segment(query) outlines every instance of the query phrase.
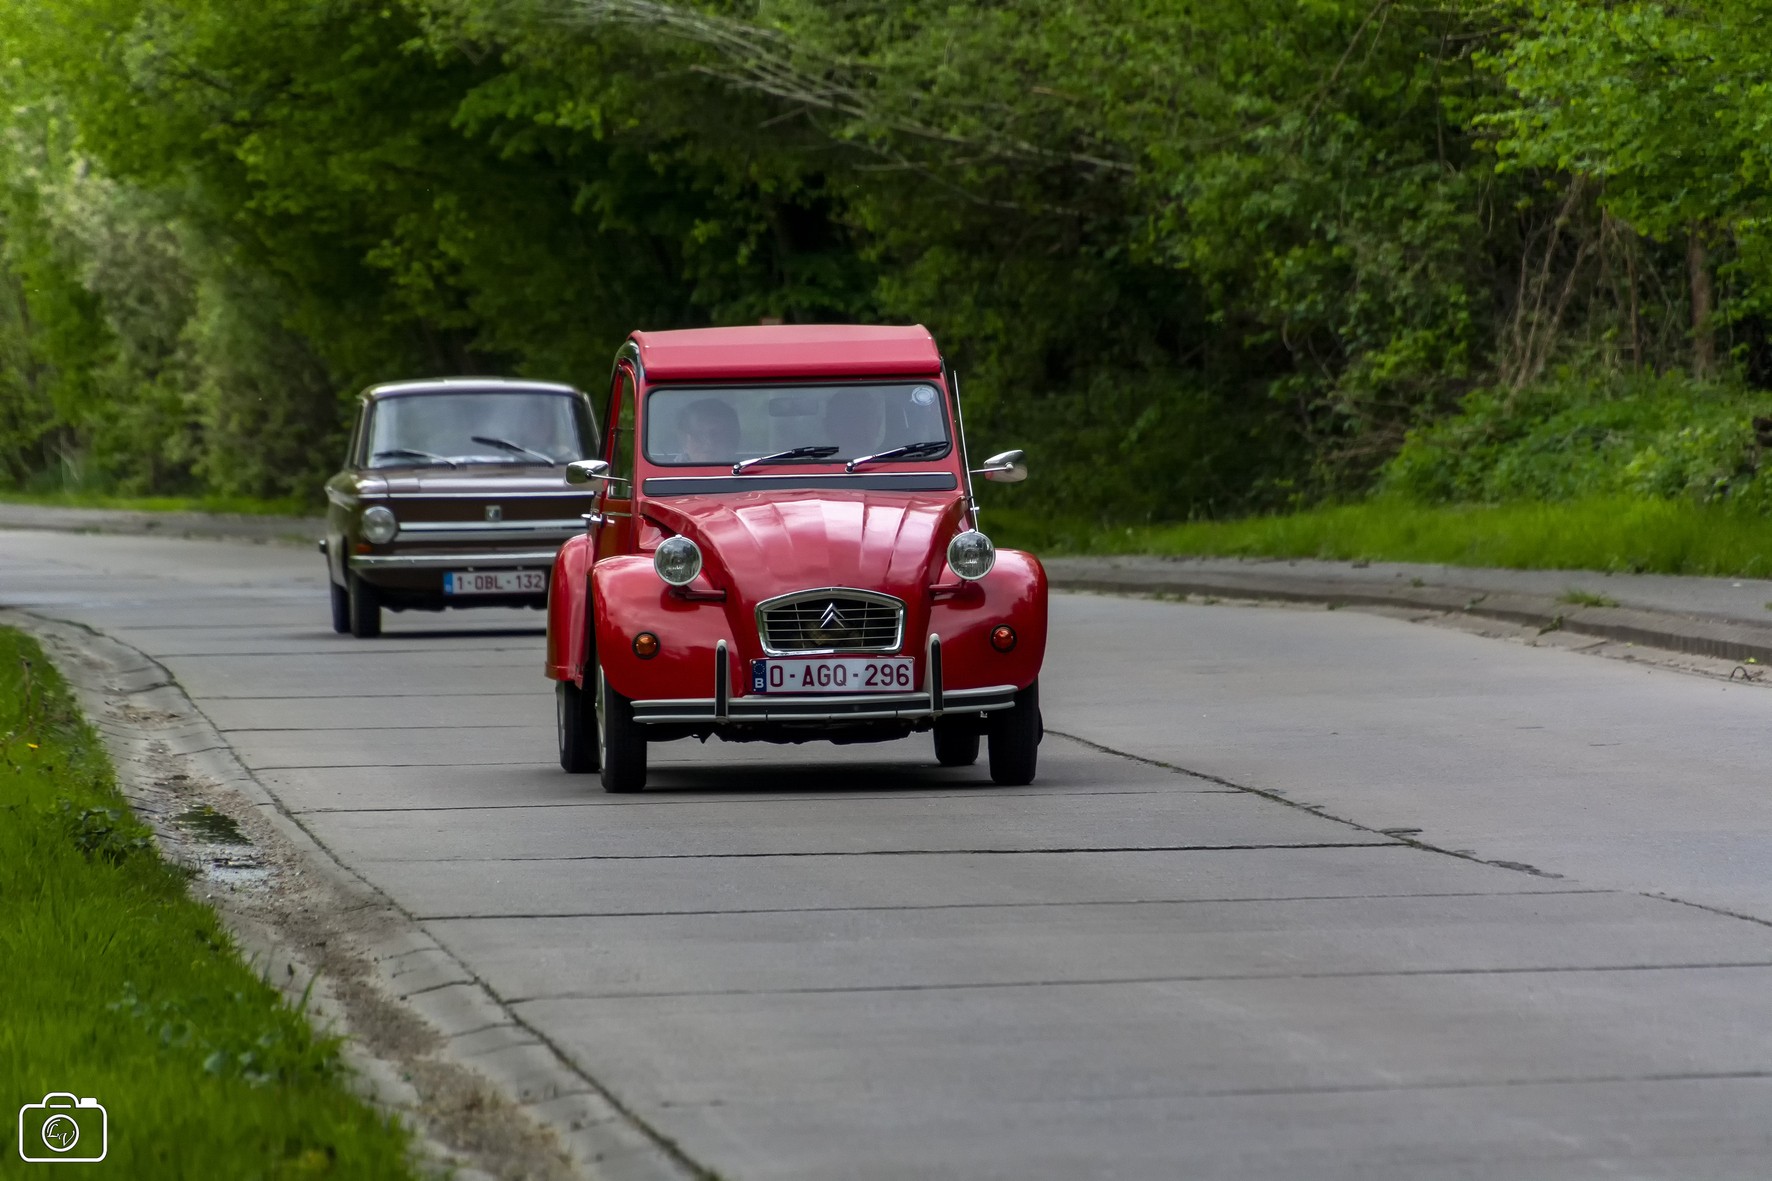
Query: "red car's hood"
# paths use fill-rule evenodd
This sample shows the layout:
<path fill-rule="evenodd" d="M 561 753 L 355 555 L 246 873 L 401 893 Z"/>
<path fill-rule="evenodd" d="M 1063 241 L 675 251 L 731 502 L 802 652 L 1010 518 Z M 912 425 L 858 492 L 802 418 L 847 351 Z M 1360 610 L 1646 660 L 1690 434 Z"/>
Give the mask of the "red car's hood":
<path fill-rule="evenodd" d="M 645 502 L 645 515 L 700 544 L 708 569 L 750 602 L 797 590 L 838 586 L 878 590 L 916 602 L 919 590 L 939 574 L 947 546 L 964 512 L 963 498 L 956 492 L 926 493 L 820 490 L 673 497 Z"/>

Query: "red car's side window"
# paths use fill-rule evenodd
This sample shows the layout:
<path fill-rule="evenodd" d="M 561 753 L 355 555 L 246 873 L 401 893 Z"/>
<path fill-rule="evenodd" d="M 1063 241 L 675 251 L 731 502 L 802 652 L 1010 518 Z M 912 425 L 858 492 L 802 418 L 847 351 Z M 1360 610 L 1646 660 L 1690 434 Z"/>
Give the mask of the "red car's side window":
<path fill-rule="evenodd" d="M 631 552 L 633 548 L 632 499 L 632 480 L 634 475 L 636 439 L 635 421 L 637 393 L 633 373 L 626 364 L 619 366 L 612 385 L 611 400 L 605 418 L 605 457 L 609 462 L 612 479 L 606 486 L 600 503 L 607 522 L 598 530 L 597 553 L 598 558 Z"/>
<path fill-rule="evenodd" d="M 607 433 L 607 456 L 612 476 L 625 480 L 631 480 L 634 472 L 635 448 L 635 387 L 632 374 L 625 365 L 619 369 L 612 391 L 612 404 Z"/>

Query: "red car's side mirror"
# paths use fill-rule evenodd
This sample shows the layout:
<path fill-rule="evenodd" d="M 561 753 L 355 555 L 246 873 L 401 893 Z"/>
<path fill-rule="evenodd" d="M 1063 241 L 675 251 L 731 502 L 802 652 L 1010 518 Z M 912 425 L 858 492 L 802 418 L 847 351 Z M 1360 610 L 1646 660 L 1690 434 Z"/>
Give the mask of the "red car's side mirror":
<path fill-rule="evenodd" d="M 599 458 L 574 461 L 566 465 L 565 477 L 568 483 L 578 485 L 609 479 L 609 465 L 607 461 Z"/>

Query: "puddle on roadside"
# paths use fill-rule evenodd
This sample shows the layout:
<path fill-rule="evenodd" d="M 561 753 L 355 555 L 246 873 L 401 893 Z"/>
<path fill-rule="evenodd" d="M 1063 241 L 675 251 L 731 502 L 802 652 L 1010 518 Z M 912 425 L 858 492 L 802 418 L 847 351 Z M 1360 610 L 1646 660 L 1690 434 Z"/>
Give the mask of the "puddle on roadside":
<path fill-rule="evenodd" d="M 191 838 L 189 852 L 201 876 L 209 882 L 234 887 L 251 887 L 265 882 L 271 878 L 271 870 L 264 864 L 258 851 L 233 818 L 207 805 L 198 805 L 174 816 L 171 822 Z"/>
<path fill-rule="evenodd" d="M 243 886 L 261 883 L 269 879 L 271 870 L 253 860 L 218 859 L 204 863 L 204 877 L 211 881 L 232 886 Z"/>
<path fill-rule="evenodd" d="M 251 841 L 244 835 L 236 821 L 230 817 L 206 805 L 199 805 L 173 817 L 173 822 L 209 843 L 224 845 L 250 845 Z"/>

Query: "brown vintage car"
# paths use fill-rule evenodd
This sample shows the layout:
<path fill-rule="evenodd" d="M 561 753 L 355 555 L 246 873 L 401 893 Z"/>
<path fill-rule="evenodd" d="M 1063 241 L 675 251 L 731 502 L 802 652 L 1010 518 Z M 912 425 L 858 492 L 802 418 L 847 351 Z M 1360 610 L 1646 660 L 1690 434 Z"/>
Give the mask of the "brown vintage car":
<path fill-rule="evenodd" d="M 417 380 L 378 385 L 364 391 L 344 468 L 327 482 L 328 520 L 320 548 L 327 558 L 334 630 L 363 638 L 380 634 L 382 611 L 479 606 L 544 606 L 552 563 L 561 544 L 585 527 L 581 515 L 591 510 L 593 497 L 563 481 L 564 464 L 599 452 L 599 442 L 587 395 L 569 386 L 535 381 L 479 377 Z"/>

